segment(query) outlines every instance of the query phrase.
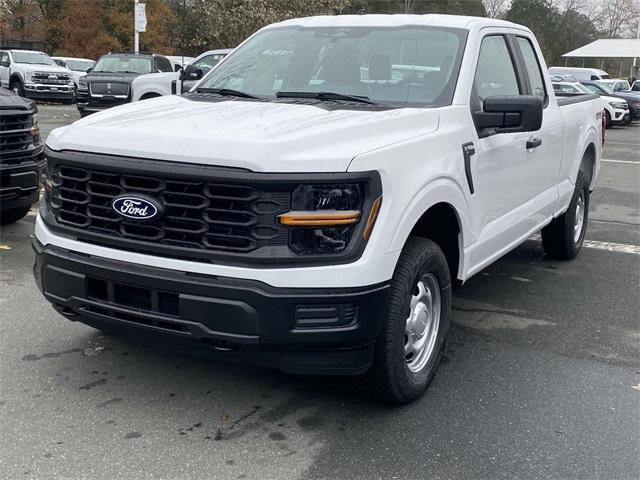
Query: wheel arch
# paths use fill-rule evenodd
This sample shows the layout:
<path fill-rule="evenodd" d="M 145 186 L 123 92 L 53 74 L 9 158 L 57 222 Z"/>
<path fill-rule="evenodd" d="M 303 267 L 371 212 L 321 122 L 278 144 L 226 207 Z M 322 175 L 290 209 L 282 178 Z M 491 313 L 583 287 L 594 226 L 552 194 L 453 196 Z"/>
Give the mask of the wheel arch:
<path fill-rule="evenodd" d="M 140 100 L 144 100 L 152 98 L 154 98 L 162 96 L 162 94 L 155 91 L 150 91 L 146 92 L 140 96 Z"/>
<path fill-rule="evenodd" d="M 416 197 L 409 207 L 397 231 L 392 243 L 394 249 L 402 249 L 409 237 L 413 235 L 430 239 L 439 245 L 446 257 L 453 280 L 460 280 L 464 278 L 464 247 L 469 227 L 466 202 L 465 197 L 460 187 L 450 179 L 439 179 L 421 190 L 421 194 Z"/>

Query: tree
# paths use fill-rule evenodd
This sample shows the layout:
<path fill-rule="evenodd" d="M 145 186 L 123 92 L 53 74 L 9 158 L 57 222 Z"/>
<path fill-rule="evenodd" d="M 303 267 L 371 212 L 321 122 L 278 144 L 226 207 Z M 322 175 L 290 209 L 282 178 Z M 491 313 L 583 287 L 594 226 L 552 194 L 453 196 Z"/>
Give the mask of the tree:
<path fill-rule="evenodd" d="M 508 10 L 509 4 L 509 0 L 484 0 L 483 2 L 486 12 L 486 16 L 490 18 L 503 18 Z"/>
<path fill-rule="evenodd" d="M 486 16 L 485 8 L 481 0 L 352 0 L 350 6 L 347 10 L 351 13 L 387 13 L 392 14 L 396 13 L 421 14 L 431 13 L 479 16 Z"/>

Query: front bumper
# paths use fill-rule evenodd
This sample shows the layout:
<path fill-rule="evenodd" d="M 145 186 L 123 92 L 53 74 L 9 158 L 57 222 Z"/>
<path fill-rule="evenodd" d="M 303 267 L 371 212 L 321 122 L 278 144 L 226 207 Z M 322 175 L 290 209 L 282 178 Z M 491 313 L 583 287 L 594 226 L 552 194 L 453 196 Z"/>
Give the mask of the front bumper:
<path fill-rule="evenodd" d="M 0 163 L 0 210 L 7 210 L 17 208 L 31 206 L 38 200 L 40 188 L 40 177 L 46 164 L 46 160 L 40 152 L 33 160 L 29 159 L 17 164 L 4 164 Z"/>
<path fill-rule="evenodd" d="M 614 114 L 612 118 L 612 124 L 620 125 L 620 124 L 624 125 L 630 122 L 631 118 L 629 111 L 623 110 L 619 110 L 621 111 L 614 111 Z"/>
<path fill-rule="evenodd" d="M 36 84 L 25 83 L 24 86 L 25 96 L 32 99 L 55 100 L 70 100 L 74 98 L 74 85 L 58 85 Z"/>
<path fill-rule="evenodd" d="M 112 107 L 130 103 L 131 99 L 127 96 L 110 96 L 106 95 L 100 96 L 90 95 L 88 91 L 84 90 L 78 90 L 76 93 L 77 107 L 80 113 L 86 114 L 98 112 Z"/>
<path fill-rule="evenodd" d="M 193 274 L 77 253 L 50 245 L 44 246 L 35 238 L 33 244 L 36 254 L 34 273 L 38 286 L 44 295 L 62 315 L 98 328 L 184 352 L 203 354 L 226 360 L 272 367 L 291 373 L 320 374 L 361 374 L 368 369 L 373 359 L 374 343 L 382 328 L 388 288 L 388 283 L 356 288 L 276 288 L 258 281 Z"/>

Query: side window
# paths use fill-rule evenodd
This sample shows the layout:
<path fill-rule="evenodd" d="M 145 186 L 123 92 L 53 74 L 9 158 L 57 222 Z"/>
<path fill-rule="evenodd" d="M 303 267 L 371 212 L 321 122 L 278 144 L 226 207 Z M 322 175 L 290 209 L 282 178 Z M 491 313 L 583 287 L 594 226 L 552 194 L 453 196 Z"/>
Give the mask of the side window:
<path fill-rule="evenodd" d="M 474 81 L 474 103 L 481 102 L 487 97 L 499 95 L 520 95 L 520 91 L 515 68 L 507 44 L 505 37 L 501 35 L 486 36 L 482 41 Z"/>
<path fill-rule="evenodd" d="M 194 63 L 194 66 L 201 69 L 204 74 L 208 73 L 212 68 L 224 58 L 225 54 L 213 54 L 204 57 Z"/>
<path fill-rule="evenodd" d="M 173 72 L 173 68 L 170 61 L 165 57 L 161 56 L 157 56 L 156 55 L 155 60 L 156 69 L 160 71 L 161 72 Z"/>
<path fill-rule="evenodd" d="M 0 52 L 0 64 L 5 65 L 7 65 L 9 62 L 9 56 L 7 52 Z"/>
<path fill-rule="evenodd" d="M 528 78 L 530 83 L 532 96 L 533 95 L 543 98 L 546 98 L 546 91 L 543 78 L 537 56 L 529 39 L 522 37 L 517 37 L 517 41 L 522 54 Z"/>

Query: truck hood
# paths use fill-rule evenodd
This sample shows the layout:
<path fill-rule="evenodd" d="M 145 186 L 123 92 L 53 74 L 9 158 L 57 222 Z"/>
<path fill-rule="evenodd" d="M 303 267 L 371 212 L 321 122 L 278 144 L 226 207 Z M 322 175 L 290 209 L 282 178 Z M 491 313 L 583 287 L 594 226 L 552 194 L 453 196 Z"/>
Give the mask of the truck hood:
<path fill-rule="evenodd" d="M 35 64 L 23 64 L 24 71 L 33 72 L 58 73 L 65 73 L 69 74 L 70 70 L 60 66 L 56 66 Z"/>
<path fill-rule="evenodd" d="M 6 89 L 0 88 L 0 110 L 35 110 L 35 101 L 26 98 L 18 96 L 11 91 Z"/>
<path fill-rule="evenodd" d="M 117 107 L 87 117 L 69 126 L 54 130 L 46 141 L 52 150 L 73 150 L 126 156 L 241 168 L 259 172 L 328 172 L 345 171 L 354 157 L 360 154 L 435 131 L 438 127 L 439 113 L 437 109 L 421 109 L 407 108 L 378 111 L 359 109 L 328 109 L 313 105 L 275 102 L 248 101 L 232 98 L 221 101 L 206 101 L 199 97 L 185 97 L 172 95 L 143 101 Z"/>

